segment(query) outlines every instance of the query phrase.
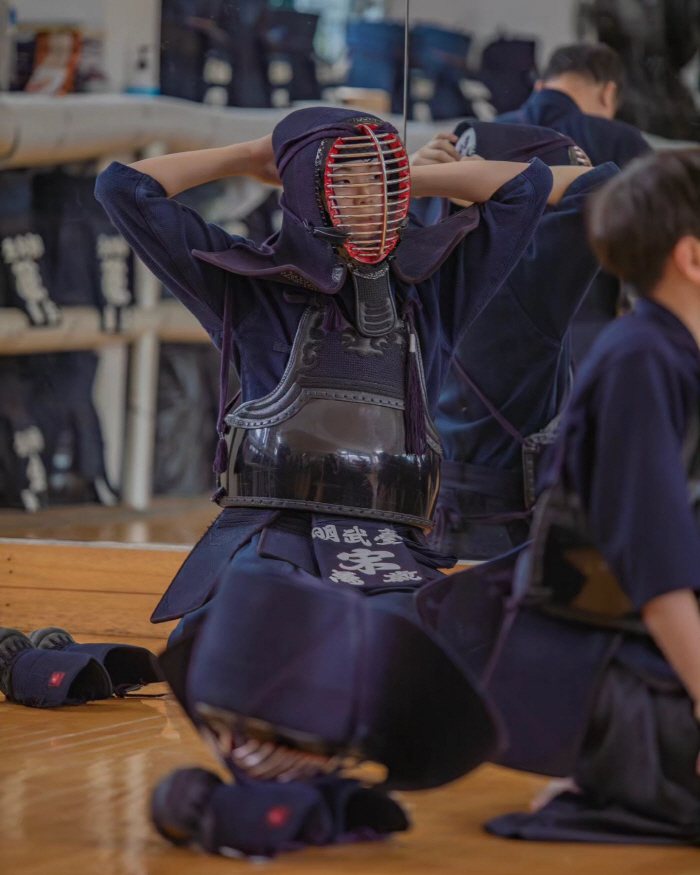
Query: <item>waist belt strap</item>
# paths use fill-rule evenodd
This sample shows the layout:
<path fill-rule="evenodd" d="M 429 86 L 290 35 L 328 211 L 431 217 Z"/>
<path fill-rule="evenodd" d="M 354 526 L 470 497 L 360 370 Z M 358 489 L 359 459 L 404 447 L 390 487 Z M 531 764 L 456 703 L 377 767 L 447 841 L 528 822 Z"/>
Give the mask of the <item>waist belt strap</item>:
<path fill-rule="evenodd" d="M 516 503 L 519 509 L 523 507 L 523 479 L 521 470 L 512 471 L 500 470 L 471 463 L 463 463 L 445 460 L 442 464 L 441 472 L 443 488 L 452 488 L 465 490 Z"/>

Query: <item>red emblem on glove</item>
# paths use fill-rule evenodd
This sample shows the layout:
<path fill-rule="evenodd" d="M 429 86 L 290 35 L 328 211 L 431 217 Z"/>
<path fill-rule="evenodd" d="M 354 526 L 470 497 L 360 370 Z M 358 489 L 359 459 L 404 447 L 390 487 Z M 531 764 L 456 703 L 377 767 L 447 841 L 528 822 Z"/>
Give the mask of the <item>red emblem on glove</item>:
<path fill-rule="evenodd" d="M 286 825 L 291 815 L 291 811 L 289 807 L 285 806 L 277 806 L 268 810 L 265 818 L 267 825 L 273 828 L 280 828 Z"/>

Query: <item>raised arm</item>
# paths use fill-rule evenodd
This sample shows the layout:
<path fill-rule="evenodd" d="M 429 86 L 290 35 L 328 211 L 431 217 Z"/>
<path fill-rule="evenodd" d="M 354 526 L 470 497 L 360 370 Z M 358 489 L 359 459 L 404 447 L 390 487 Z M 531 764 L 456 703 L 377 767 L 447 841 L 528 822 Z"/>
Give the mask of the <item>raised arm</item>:
<path fill-rule="evenodd" d="M 530 166 L 525 163 L 463 159 L 457 162 L 412 166 L 412 194 L 416 197 L 444 197 L 466 203 L 486 203 L 504 185 L 526 170 Z M 552 189 L 547 201 L 548 205 L 557 205 L 572 182 L 592 169 L 588 167 L 563 166 L 551 168 L 553 180 Z"/>
<path fill-rule="evenodd" d="M 130 166 L 154 179 L 162 185 L 168 197 L 172 197 L 190 188 L 220 179 L 241 175 L 246 175 L 267 184 L 281 185 L 275 166 L 271 135 L 256 140 L 222 147 L 169 154 L 137 161 Z"/>

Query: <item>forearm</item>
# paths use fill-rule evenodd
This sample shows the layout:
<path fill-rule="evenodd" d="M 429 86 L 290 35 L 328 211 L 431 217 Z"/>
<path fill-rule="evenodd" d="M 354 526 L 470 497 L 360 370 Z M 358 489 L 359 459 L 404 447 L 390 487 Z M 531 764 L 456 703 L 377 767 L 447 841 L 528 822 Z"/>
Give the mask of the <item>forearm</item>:
<path fill-rule="evenodd" d="M 427 166 L 413 166 L 412 171 L 412 192 L 415 197 L 445 197 L 464 205 L 472 203 L 485 203 L 504 185 L 528 168 L 528 164 L 512 162 L 492 161 L 464 161 L 445 164 L 435 164 Z M 555 206 L 560 202 L 569 186 L 579 177 L 592 170 L 588 167 L 560 166 L 550 168 L 553 180 L 552 189 L 547 201 L 548 205 Z"/>
<path fill-rule="evenodd" d="M 644 620 L 654 640 L 678 675 L 696 707 L 700 706 L 700 611 L 697 598 L 693 591 L 687 589 L 673 592 L 660 596 L 647 603 L 642 612 Z"/>
<path fill-rule="evenodd" d="M 594 168 L 586 166 L 556 166 L 551 168 L 553 177 L 553 186 L 548 201 L 549 206 L 556 206 L 563 198 L 570 185 L 577 179 L 587 173 L 590 173 Z"/>
<path fill-rule="evenodd" d="M 152 177 L 162 185 L 169 197 L 196 186 L 219 179 L 248 173 L 250 169 L 250 151 L 247 142 L 223 147 L 176 153 L 140 160 L 130 165 L 135 169 Z"/>
<path fill-rule="evenodd" d="M 527 164 L 510 162 L 490 161 L 462 161 L 446 164 L 437 164 L 413 167 L 411 173 L 412 194 L 416 197 L 443 197 L 473 203 L 485 203 L 504 185 L 528 168 Z"/>

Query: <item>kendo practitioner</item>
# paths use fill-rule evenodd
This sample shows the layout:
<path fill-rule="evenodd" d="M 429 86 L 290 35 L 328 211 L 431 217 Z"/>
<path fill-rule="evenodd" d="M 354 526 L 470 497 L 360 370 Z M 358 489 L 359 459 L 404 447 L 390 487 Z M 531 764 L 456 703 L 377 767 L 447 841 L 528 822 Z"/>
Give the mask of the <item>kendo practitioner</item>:
<path fill-rule="evenodd" d="M 422 530 L 429 528 L 439 484 L 440 444 L 433 422 L 439 388 L 455 346 L 522 256 L 548 203 L 556 204 L 585 168 L 548 168 L 542 163 L 489 162 L 411 169 L 393 126 L 355 110 L 309 107 L 286 116 L 271 136 L 249 143 L 110 166 L 98 179 L 96 194 L 115 224 L 156 276 L 196 315 L 222 352 L 222 404 L 226 402 L 226 378 L 231 360 L 241 378 L 242 404 L 219 419 L 220 441 L 216 460 L 222 513 L 186 561 L 151 618 L 156 621 L 185 616 L 160 661 L 175 693 L 237 779 L 231 785 L 198 768 L 176 772 L 157 787 L 152 801 L 155 825 L 170 841 L 223 853 L 270 854 L 291 847 L 373 837 L 406 828 L 406 817 L 389 796 L 336 775 L 346 761 L 375 760 L 389 773 L 386 787 L 417 788 L 437 785 L 463 774 L 494 751 L 497 729 L 488 704 L 451 656 L 420 625 L 413 607 L 415 591 L 451 561 L 427 547 Z M 279 234 L 260 248 L 228 234 L 170 198 L 185 188 L 238 173 L 282 184 L 284 220 Z M 435 227 L 406 226 L 411 189 L 415 196 L 455 196 L 471 205 Z"/>
<path fill-rule="evenodd" d="M 700 439 L 700 149 L 645 156 L 605 186 L 594 199 L 589 228 L 593 249 L 604 267 L 632 286 L 639 297 L 634 310 L 605 329 L 579 376 L 546 479 L 548 485 L 536 512 L 532 545 L 440 584 L 429 583 L 421 593 L 421 611 L 482 677 L 510 735 L 502 764 L 555 776 L 573 775 L 574 786 L 534 814 L 505 815 L 488 825 L 498 835 L 538 840 L 700 844 L 700 612 L 698 605 L 700 554 L 697 481 Z"/>
<path fill-rule="evenodd" d="M 580 43 L 561 47 L 553 53 L 541 79 L 536 83 L 534 92 L 519 110 L 498 116 L 498 122 L 538 125 L 551 128 L 572 138 L 588 156 L 595 167 L 611 161 L 622 169 L 633 159 L 647 153 L 651 148 L 637 128 L 615 118 L 625 97 L 626 77 L 623 63 L 615 50 L 603 44 Z M 572 332 L 575 362 L 581 363 L 601 329 L 618 314 L 621 298 L 619 282 L 601 271 L 575 319 Z"/>
<path fill-rule="evenodd" d="M 558 205 L 547 209 L 523 257 L 459 344 L 442 390 L 435 421 L 441 437 L 444 455 L 433 542 L 436 547 L 465 559 L 483 560 L 500 555 L 527 540 L 536 494 L 536 473 L 544 449 L 553 440 L 560 411 L 568 395 L 572 370 L 569 327 L 599 268 L 587 242 L 583 214 L 590 193 L 618 171 L 610 162 L 580 177 L 567 191 Z M 520 160 L 536 155 L 549 165 L 588 164 L 587 159 L 570 138 L 544 128 L 473 121 L 459 124 L 453 135 L 439 134 L 412 158 L 413 166 L 457 161 L 471 154 L 489 159 Z M 443 199 L 430 204 L 433 220 L 449 209 L 460 209 Z"/>

